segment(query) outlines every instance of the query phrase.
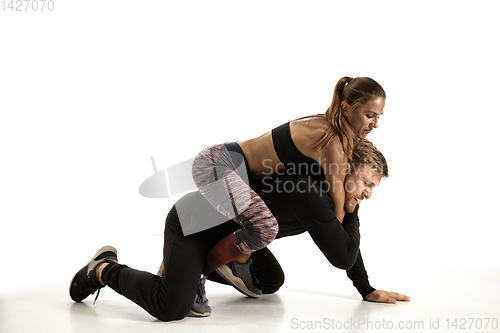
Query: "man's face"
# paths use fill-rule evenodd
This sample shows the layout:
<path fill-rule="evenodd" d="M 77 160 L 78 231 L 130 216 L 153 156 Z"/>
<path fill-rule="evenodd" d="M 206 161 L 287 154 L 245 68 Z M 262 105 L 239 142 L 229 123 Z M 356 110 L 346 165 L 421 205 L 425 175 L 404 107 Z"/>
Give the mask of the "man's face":
<path fill-rule="evenodd" d="M 346 175 L 344 186 L 346 194 L 344 209 L 346 213 L 352 213 L 358 203 L 359 205 L 363 199 L 368 199 L 371 197 L 373 189 L 380 184 L 381 178 L 377 173 L 375 169 L 367 165 L 363 164 L 364 165 L 352 165 L 350 174 Z"/>

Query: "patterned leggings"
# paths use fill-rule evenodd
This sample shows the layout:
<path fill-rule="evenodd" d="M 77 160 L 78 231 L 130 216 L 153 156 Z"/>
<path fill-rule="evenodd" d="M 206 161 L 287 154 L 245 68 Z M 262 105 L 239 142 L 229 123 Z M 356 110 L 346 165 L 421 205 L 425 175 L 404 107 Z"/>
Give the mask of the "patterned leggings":
<path fill-rule="evenodd" d="M 271 243 L 278 233 L 278 223 L 262 199 L 249 187 L 246 160 L 240 147 L 235 143 L 227 143 L 203 149 L 194 160 L 192 169 L 193 179 L 201 193 L 205 198 L 218 212 L 240 224 L 242 228 L 222 240 L 210 252 L 207 257 L 208 265 L 204 271 L 207 276 L 210 271 L 243 255 L 262 249 Z"/>

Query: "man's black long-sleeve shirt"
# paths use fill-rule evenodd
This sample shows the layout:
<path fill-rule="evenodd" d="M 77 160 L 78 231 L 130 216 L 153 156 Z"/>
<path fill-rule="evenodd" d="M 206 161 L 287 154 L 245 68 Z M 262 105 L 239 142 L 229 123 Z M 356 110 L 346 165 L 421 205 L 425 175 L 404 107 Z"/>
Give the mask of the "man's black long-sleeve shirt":
<path fill-rule="evenodd" d="M 368 278 L 359 249 L 360 240 L 358 210 L 358 205 L 353 213 L 346 213 L 343 222 L 339 222 L 334 213 L 333 203 L 327 192 L 323 190 L 321 177 L 308 176 L 300 175 L 282 175 L 264 178 L 259 180 L 251 179 L 250 186 L 264 201 L 279 223 L 279 231 L 277 238 L 296 235 L 307 231 L 315 243 L 333 266 L 345 270 L 362 297 L 364 297 L 375 290 L 369 283 Z"/>

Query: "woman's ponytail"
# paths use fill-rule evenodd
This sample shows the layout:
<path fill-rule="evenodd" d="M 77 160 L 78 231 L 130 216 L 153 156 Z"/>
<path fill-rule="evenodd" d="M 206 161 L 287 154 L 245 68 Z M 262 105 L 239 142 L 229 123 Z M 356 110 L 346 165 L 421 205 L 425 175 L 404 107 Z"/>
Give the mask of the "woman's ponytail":
<path fill-rule="evenodd" d="M 360 105 L 366 104 L 370 99 L 378 97 L 386 98 L 385 92 L 381 86 L 373 79 L 366 77 L 361 77 L 355 78 L 344 76 L 339 80 L 335 86 L 332 102 L 330 106 L 325 113 L 324 117 L 330 122 L 331 126 L 316 147 L 317 151 L 321 149 L 331 141 L 335 136 L 339 136 L 344 152 L 350 162 L 352 158 L 352 153 L 357 140 L 356 136 L 352 128 L 349 124 L 346 117 L 342 112 L 341 103 L 345 101 L 351 108 L 355 109 Z"/>

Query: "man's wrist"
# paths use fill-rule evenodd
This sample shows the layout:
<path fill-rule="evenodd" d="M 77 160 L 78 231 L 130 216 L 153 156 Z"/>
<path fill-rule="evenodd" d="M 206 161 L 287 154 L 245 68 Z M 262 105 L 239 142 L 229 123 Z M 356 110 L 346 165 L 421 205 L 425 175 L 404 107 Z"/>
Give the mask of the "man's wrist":
<path fill-rule="evenodd" d="M 368 280 L 368 278 L 365 279 L 360 281 L 357 281 L 355 285 L 355 286 L 358 291 L 363 298 L 364 298 L 369 294 L 376 290 L 376 289 L 371 286 Z"/>

